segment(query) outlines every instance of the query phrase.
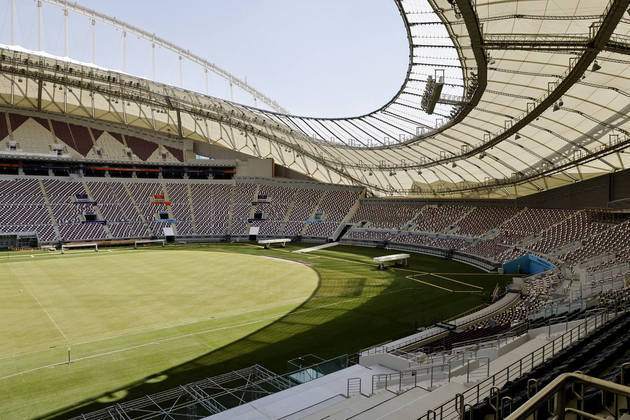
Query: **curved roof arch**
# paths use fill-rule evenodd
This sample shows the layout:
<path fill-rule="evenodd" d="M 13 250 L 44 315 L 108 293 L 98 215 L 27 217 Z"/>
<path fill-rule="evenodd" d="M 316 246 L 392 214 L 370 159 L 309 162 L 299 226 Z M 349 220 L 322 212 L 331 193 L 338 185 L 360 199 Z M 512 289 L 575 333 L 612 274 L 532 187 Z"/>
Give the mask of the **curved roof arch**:
<path fill-rule="evenodd" d="M 30 54 L 6 51 L 10 64 L 1 66 L 0 95 L 9 107 L 34 107 L 41 112 L 61 112 L 83 118 L 105 119 L 160 135 L 177 136 L 217 144 L 260 157 L 273 157 L 278 163 L 321 180 L 366 186 L 377 195 L 406 194 L 453 197 L 512 197 L 536 192 L 628 167 L 629 155 L 624 152 L 630 142 L 628 83 L 630 76 L 630 21 L 626 13 L 630 0 L 584 0 L 578 3 L 543 0 L 471 3 L 467 0 L 395 0 L 408 34 L 410 62 L 405 82 L 389 103 L 372 113 L 350 118 L 321 119 L 266 111 L 111 72 L 82 68 L 54 59 L 43 60 Z M 438 70 L 445 72 L 445 89 L 430 122 L 419 106 L 426 77 Z M 65 88 L 63 97 L 46 89 L 32 89 L 45 81 Z M 19 74 L 27 80 L 24 87 L 14 79 Z M 440 28 L 429 34 L 420 29 L 432 26 Z M 123 99 L 121 107 L 112 98 Z"/>

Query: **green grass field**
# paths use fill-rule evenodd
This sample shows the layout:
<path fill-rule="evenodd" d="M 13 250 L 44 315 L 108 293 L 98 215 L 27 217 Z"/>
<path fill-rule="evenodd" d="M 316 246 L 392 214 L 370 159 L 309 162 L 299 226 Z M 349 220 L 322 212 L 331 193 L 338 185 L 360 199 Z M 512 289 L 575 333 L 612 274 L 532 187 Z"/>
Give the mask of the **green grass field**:
<path fill-rule="evenodd" d="M 72 251 L 65 254 L 0 253 L 0 396 L 0 418 L 66 417 L 217 374 L 258 363 L 280 373 L 286 371 L 286 360 L 312 352 L 326 359 L 412 333 L 415 328 L 452 317 L 486 302 L 488 294 L 508 277 L 489 275 L 465 265 L 428 256 L 412 255 L 408 269 L 377 270 L 371 257 L 391 253 L 383 250 L 348 247 L 336 247 L 307 254 L 290 253 L 299 246 L 267 250 L 248 244 L 217 244 L 144 249 L 103 249 L 97 254 L 92 251 Z M 70 345 L 72 364 L 65 363 Z"/>

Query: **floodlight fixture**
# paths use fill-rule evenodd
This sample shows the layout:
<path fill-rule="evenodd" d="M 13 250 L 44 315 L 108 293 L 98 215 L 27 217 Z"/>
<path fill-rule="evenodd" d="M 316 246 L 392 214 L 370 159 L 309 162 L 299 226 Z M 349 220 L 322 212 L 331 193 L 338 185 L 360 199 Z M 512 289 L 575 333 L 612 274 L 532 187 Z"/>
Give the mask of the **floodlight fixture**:
<path fill-rule="evenodd" d="M 599 65 L 597 60 L 595 60 L 592 67 L 591 71 L 595 72 L 601 69 L 601 66 Z"/>

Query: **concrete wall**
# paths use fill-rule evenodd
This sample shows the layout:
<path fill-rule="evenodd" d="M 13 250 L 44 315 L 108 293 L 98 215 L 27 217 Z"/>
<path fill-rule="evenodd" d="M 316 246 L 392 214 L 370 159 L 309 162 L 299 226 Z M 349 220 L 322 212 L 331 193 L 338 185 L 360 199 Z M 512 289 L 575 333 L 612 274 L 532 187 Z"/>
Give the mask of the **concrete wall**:
<path fill-rule="evenodd" d="M 311 181 L 315 181 L 315 179 L 296 171 L 278 164 L 274 164 L 274 177 L 291 179 L 294 180 Z"/>
<path fill-rule="evenodd" d="M 393 199 L 407 202 L 414 201 L 420 204 L 460 204 L 480 207 L 489 206 L 500 206 L 521 208 L 525 207 L 534 208 L 557 208 L 578 209 L 598 207 L 630 208 L 630 169 L 588 179 L 583 181 L 515 199 L 409 199 L 403 198 Z M 377 197 L 371 200 L 378 200 Z"/>
<path fill-rule="evenodd" d="M 367 367 L 376 365 L 380 365 L 396 371 L 402 371 L 410 369 L 411 364 L 408 360 L 398 356 L 388 353 L 379 353 L 377 354 L 360 356 L 359 364 Z"/>
<path fill-rule="evenodd" d="M 262 177 L 271 178 L 273 175 L 273 159 L 265 159 L 249 158 L 245 160 L 238 159 L 236 171 L 237 171 L 237 176 L 242 177 Z"/>
<path fill-rule="evenodd" d="M 523 207 L 546 208 L 558 208 L 577 209 L 591 207 L 607 207 L 609 199 L 610 175 L 604 175 L 595 178 L 553 189 L 517 199 L 517 207 Z"/>

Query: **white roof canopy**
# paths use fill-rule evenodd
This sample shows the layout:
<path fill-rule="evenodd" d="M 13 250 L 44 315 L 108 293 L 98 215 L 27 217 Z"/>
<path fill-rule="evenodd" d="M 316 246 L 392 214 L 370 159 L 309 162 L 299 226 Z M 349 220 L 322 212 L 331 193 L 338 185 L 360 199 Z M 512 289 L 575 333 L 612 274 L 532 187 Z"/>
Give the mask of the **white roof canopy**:
<path fill-rule="evenodd" d="M 39 113 L 59 113 L 79 118 L 103 120 L 152 135 L 179 136 L 217 144 L 260 157 L 273 157 L 276 162 L 323 181 L 364 185 L 377 194 L 417 194 L 431 196 L 474 196 L 509 197 L 524 195 L 628 167 L 630 155 L 624 152 L 630 139 L 630 17 L 627 12 L 630 0 L 584 0 L 577 2 L 542 0 L 487 2 L 461 0 L 394 0 L 407 30 L 410 52 L 408 73 L 400 89 L 385 106 L 367 115 L 330 119 L 290 115 L 253 108 L 118 73 L 24 52 L 2 49 L 0 93 L 5 109 L 21 108 Z M 421 102 L 428 77 L 444 76 L 444 86 L 434 112 L 430 115 L 422 109 Z"/>

